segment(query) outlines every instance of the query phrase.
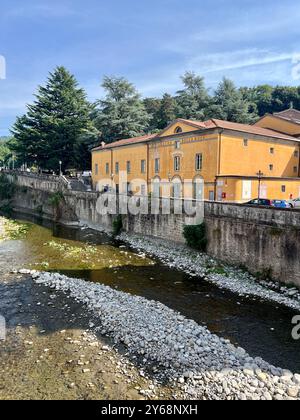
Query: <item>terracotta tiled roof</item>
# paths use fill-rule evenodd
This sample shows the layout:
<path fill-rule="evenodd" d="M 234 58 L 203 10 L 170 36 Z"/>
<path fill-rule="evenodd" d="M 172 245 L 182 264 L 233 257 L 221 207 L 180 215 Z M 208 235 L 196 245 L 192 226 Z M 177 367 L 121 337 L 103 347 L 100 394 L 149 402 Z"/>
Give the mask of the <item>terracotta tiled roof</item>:
<path fill-rule="evenodd" d="M 275 138 L 286 140 L 300 141 L 300 139 L 287 135 L 268 129 L 250 125 L 236 123 L 215 119 L 211 119 L 203 122 L 197 121 L 188 120 L 180 119 L 180 121 L 187 123 L 192 126 L 199 129 L 199 130 L 220 129 L 235 131 L 240 132 L 247 134 L 258 135 L 266 137 Z M 161 135 L 157 134 L 152 134 L 139 137 L 132 138 L 119 140 L 119 141 L 94 148 L 93 151 L 101 150 L 110 149 L 118 147 L 141 143 L 148 142 L 155 138 L 159 139 Z"/>
<path fill-rule="evenodd" d="M 260 135 L 260 136 L 277 138 L 287 140 L 295 140 L 295 138 L 291 136 L 280 133 L 273 130 L 263 128 L 256 126 L 230 122 L 216 119 L 212 119 L 205 122 L 207 128 L 221 128 L 221 129 L 237 131 L 255 135 Z"/>
<path fill-rule="evenodd" d="M 106 144 L 103 146 L 101 146 L 101 145 L 93 149 L 93 151 L 107 149 L 109 149 L 127 145 L 141 143 L 149 141 L 155 137 L 157 137 L 157 134 L 153 134 L 151 135 L 147 135 L 133 138 L 125 139 L 120 140 L 112 143 Z"/>
<path fill-rule="evenodd" d="M 188 120 L 180 119 L 182 121 L 188 124 L 196 126 L 200 129 L 208 129 L 217 128 L 243 132 L 251 134 L 264 136 L 269 137 L 274 137 L 287 140 L 295 140 L 295 138 L 291 136 L 280 133 L 273 130 L 262 128 L 261 127 L 244 124 L 235 123 L 216 119 L 211 119 L 203 122 L 199 121 Z"/>
<path fill-rule="evenodd" d="M 278 113 L 274 113 L 274 116 L 280 117 L 280 118 L 284 119 L 300 124 L 300 111 L 293 109 L 289 109 Z"/>
<path fill-rule="evenodd" d="M 206 128 L 206 122 L 197 121 L 184 119 L 181 118 L 176 120 L 178 122 L 183 122 L 189 125 L 201 128 Z"/>

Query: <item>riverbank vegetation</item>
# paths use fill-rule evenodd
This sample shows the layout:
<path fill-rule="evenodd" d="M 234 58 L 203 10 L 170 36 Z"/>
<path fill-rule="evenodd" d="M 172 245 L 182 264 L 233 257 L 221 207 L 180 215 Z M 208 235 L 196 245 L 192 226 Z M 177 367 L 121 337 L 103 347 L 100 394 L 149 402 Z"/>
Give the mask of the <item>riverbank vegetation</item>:
<path fill-rule="evenodd" d="M 188 225 L 184 227 L 184 231 L 183 233 L 186 240 L 187 245 L 192 248 L 196 249 L 202 252 L 206 252 L 207 244 L 206 227 L 204 223 L 203 223 L 199 225 Z"/>
<path fill-rule="evenodd" d="M 2 217 L 0 217 L 0 241 L 7 240 L 14 240 L 25 239 L 30 229 L 31 225 L 27 223 L 19 222 Z"/>
<path fill-rule="evenodd" d="M 125 266 L 150 266 L 155 264 L 152 260 L 144 256 L 142 257 L 132 252 L 118 248 L 108 244 L 96 245 L 76 240 L 60 238 L 50 230 L 41 226 L 25 222 L 14 221 L 0 216 L 0 241 L 7 240 L 21 240 L 24 247 L 24 268 L 43 270 L 111 270 L 116 270 L 120 267 Z"/>

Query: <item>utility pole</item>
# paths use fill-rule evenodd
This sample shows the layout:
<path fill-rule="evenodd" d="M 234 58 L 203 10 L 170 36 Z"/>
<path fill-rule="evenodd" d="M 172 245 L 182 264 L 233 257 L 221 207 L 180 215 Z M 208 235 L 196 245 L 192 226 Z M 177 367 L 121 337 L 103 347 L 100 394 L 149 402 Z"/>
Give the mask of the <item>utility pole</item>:
<path fill-rule="evenodd" d="M 257 172 L 258 180 L 258 205 L 260 201 L 261 186 L 261 182 L 262 178 L 264 175 L 260 169 L 258 173 Z"/>

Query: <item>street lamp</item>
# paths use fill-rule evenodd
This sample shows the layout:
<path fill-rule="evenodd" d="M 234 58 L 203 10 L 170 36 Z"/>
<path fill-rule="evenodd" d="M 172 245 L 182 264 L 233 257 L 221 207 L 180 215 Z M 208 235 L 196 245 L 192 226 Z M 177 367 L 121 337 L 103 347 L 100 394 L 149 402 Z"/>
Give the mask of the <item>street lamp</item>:
<path fill-rule="evenodd" d="M 260 201 L 261 186 L 261 182 L 262 178 L 264 175 L 260 169 L 258 173 L 257 172 L 258 180 L 258 205 Z"/>
<path fill-rule="evenodd" d="M 59 161 L 60 171 L 60 176 L 62 176 L 62 161 Z"/>

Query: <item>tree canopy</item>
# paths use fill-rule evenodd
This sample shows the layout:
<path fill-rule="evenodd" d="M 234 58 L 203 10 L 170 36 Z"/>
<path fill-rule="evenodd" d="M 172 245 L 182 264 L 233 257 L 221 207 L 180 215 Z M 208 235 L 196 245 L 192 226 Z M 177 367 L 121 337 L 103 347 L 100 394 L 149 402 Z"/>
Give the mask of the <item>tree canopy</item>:
<path fill-rule="evenodd" d="M 105 76 L 102 85 L 106 95 L 104 99 L 100 99 L 96 104 L 96 109 L 94 121 L 95 126 L 101 134 L 102 141 L 109 143 L 125 138 L 135 137 L 143 134 L 147 131 L 151 117 L 147 112 L 144 103 L 141 98 L 134 85 L 123 78 L 111 77 Z"/>
<path fill-rule="evenodd" d="M 90 169 L 90 151 L 93 145 L 98 145 L 102 141 L 109 143 L 125 138 L 134 137 L 149 133 L 156 133 L 165 128 L 169 123 L 177 118 L 200 120 L 215 118 L 241 123 L 252 123 L 267 113 L 278 112 L 291 107 L 300 110 L 300 87 L 262 85 L 251 87 L 236 87 L 233 81 L 224 78 L 213 92 L 207 88 L 203 77 L 192 72 L 187 72 L 181 77 L 183 88 L 173 95 L 166 92 L 160 97 L 143 98 L 135 86 L 123 77 L 105 76 L 102 83 L 105 96 L 92 105 L 88 101 L 85 91 L 79 87 L 75 78 L 63 67 L 58 67 L 50 74 L 45 86 L 39 86 L 34 103 L 27 106 L 27 113 L 17 119 L 12 129 L 13 139 L 0 146 L 0 160 L 8 160 L 13 152 L 18 163 L 34 164 L 44 169 L 57 170 L 59 166 L 59 160 L 63 162 L 63 168 Z"/>
<path fill-rule="evenodd" d="M 0 167 L 9 166 L 10 163 L 12 158 L 12 152 L 9 146 L 10 138 L 8 137 L 0 137 Z"/>
<path fill-rule="evenodd" d="M 18 158 L 28 164 L 35 164 L 44 169 L 55 170 L 59 169 L 59 161 L 62 161 L 62 168 L 70 168 L 77 164 L 74 150 L 84 130 L 88 130 L 91 126 L 90 118 L 91 106 L 88 102 L 84 90 L 79 88 L 75 77 L 68 72 L 64 67 L 57 67 L 50 75 L 45 85 L 39 87 L 33 104 L 27 106 L 28 110 L 26 114 L 18 118 L 12 129 L 12 133 L 15 139 L 12 147 Z"/>

